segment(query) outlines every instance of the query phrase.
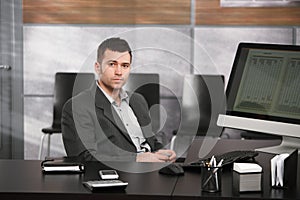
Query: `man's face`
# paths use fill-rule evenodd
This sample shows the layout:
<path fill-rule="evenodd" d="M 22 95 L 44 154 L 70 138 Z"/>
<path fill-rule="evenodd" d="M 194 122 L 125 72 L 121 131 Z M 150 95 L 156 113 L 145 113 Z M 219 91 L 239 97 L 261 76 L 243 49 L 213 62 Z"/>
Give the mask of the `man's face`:
<path fill-rule="evenodd" d="M 104 90 L 110 94 L 115 90 L 118 90 L 122 88 L 122 87 L 126 82 L 129 76 L 130 70 L 130 56 L 129 52 L 122 52 L 112 51 L 108 49 L 104 52 L 104 54 L 101 63 L 97 62 L 95 64 L 95 68 L 97 75 L 98 73 L 99 80 L 98 80 L 100 85 Z"/>

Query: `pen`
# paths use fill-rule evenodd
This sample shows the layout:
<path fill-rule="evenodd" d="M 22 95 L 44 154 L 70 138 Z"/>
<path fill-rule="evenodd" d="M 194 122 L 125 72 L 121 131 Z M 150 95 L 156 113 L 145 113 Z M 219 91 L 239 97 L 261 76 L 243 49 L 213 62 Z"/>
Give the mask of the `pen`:
<path fill-rule="evenodd" d="M 219 190 L 218 178 L 218 174 L 217 173 L 215 175 L 216 183 L 216 189 Z M 216 173 L 219 168 L 220 166 L 221 168 L 222 162 L 223 164 L 224 159 L 221 159 L 221 160 L 218 164 L 217 166 L 218 168 L 214 169 L 216 170 Z M 214 171 L 213 173 L 215 173 Z"/>
<path fill-rule="evenodd" d="M 211 166 L 213 166 L 213 160 L 215 159 L 214 155 L 213 155 L 210 160 L 209 164 L 209 168 Z M 207 169 L 210 170 L 210 168 Z"/>
<path fill-rule="evenodd" d="M 214 154 L 211 158 L 209 163 L 211 167 L 213 164 L 213 160 L 215 159 Z"/>

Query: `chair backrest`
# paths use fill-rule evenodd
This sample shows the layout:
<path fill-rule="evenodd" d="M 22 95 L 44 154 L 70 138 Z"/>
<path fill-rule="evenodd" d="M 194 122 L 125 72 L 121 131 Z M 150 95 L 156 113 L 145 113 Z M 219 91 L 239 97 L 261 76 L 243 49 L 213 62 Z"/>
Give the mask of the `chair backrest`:
<path fill-rule="evenodd" d="M 53 116 L 53 120 L 52 127 L 60 129 L 61 127 L 61 121 L 62 109 L 66 101 L 72 97 L 76 95 L 82 91 L 91 87 L 91 85 L 95 80 L 95 75 L 92 73 L 86 73 L 60 72 L 55 73 L 54 99 Z"/>
<path fill-rule="evenodd" d="M 154 106 L 160 104 L 160 91 L 159 78 L 159 74 L 153 74 L 135 73 L 131 73 L 128 80 L 124 88 L 124 89 L 130 92 L 135 92 L 140 94 L 144 97 L 148 104 L 152 121 L 152 129 L 155 133 L 159 130 L 160 126 L 160 111 L 158 106 Z"/>
<path fill-rule="evenodd" d="M 200 136 L 205 136 L 213 134 L 220 134 L 217 127 L 216 122 L 219 114 L 225 112 L 225 106 L 224 83 L 224 77 L 221 75 L 186 75 L 184 79 L 181 114 L 181 123 L 178 132 L 183 135 Z M 209 126 L 212 133 L 208 133 Z"/>

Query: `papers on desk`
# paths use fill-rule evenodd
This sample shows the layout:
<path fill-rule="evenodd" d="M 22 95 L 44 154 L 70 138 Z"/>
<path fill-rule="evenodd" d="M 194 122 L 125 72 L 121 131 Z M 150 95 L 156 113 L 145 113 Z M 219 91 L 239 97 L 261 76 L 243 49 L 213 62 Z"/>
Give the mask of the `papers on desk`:
<path fill-rule="evenodd" d="M 262 172 L 262 167 L 259 165 L 255 163 L 234 163 L 233 168 L 233 170 L 239 173 L 251 173 Z"/>
<path fill-rule="evenodd" d="M 286 153 L 284 154 L 277 155 L 271 159 L 271 182 L 272 186 L 283 187 L 283 183 L 284 169 L 284 163 L 285 159 L 290 155 Z"/>
<path fill-rule="evenodd" d="M 81 163 L 66 157 L 61 157 L 63 158 L 50 158 L 43 161 L 42 161 L 41 165 L 43 173 L 44 172 L 63 172 L 76 173 L 80 173 L 84 172 L 84 165 Z"/>
<path fill-rule="evenodd" d="M 239 192 L 257 191 L 261 191 L 262 170 L 261 166 L 255 163 L 234 163 L 233 166 L 233 179 L 234 183 L 233 188 Z"/>
<path fill-rule="evenodd" d="M 296 150 L 291 154 L 285 153 L 274 156 L 271 160 L 271 186 L 274 187 L 286 187 L 295 185 L 296 181 L 297 173 L 297 166 L 298 150 Z"/>

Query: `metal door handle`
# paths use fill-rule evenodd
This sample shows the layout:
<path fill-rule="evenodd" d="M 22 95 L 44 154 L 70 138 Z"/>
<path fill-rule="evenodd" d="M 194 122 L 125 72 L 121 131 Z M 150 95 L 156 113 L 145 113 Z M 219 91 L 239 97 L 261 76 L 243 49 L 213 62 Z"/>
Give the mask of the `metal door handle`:
<path fill-rule="evenodd" d="M 1 69 L 6 70 L 7 70 L 7 71 L 11 69 L 11 66 L 7 65 L 0 65 L 0 70 L 3 70 Z"/>

